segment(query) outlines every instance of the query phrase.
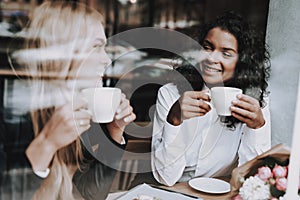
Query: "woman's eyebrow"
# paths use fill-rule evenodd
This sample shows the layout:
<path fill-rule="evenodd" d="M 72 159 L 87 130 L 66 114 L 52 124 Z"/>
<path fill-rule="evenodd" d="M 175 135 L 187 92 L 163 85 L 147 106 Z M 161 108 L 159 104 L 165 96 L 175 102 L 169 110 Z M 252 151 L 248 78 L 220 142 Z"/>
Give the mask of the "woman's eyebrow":
<path fill-rule="evenodd" d="M 221 48 L 225 51 L 232 51 L 236 53 L 238 52 L 235 50 L 235 49 L 227 47 L 223 47 L 225 48 Z"/>
<path fill-rule="evenodd" d="M 209 41 L 207 40 L 208 39 L 204 40 L 203 44 L 207 44 L 211 46 L 213 46 L 213 44 Z"/>
<path fill-rule="evenodd" d="M 232 51 L 236 53 L 238 52 L 233 48 L 229 47 L 222 47 L 222 50 L 225 51 Z M 214 47 L 213 43 L 208 40 L 204 40 L 203 45 L 208 45 L 212 47 Z"/>

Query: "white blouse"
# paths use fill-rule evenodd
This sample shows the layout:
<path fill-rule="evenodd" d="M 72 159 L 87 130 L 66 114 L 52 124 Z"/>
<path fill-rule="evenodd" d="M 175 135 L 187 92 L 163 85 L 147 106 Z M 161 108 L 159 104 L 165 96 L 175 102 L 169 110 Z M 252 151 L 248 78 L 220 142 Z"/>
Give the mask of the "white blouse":
<path fill-rule="evenodd" d="M 265 122 L 263 127 L 256 129 L 252 129 L 248 127 L 243 123 L 237 123 L 235 129 L 228 128 L 222 123 L 213 106 L 211 110 L 206 115 L 185 120 L 178 126 L 173 126 L 166 121 L 168 113 L 174 103 L 179 99 L 180 95 L 177 89 L 176 85 L 170 83 L 160 88 L 156 104 L 156 110 L 154 118 L 152 141 L 152 157 L 151 162 L 153 174 L 156 180 L 161 183 L 170 186 L 175 184 L 176 182 L 185 181 L 197 176 L 214 177 L 230 175 L 233 168 L 244 163 L 267 150 L 271 147 L 271 140 L 270 119 L 269 106 L 267 105 L 262 109 Z"/>

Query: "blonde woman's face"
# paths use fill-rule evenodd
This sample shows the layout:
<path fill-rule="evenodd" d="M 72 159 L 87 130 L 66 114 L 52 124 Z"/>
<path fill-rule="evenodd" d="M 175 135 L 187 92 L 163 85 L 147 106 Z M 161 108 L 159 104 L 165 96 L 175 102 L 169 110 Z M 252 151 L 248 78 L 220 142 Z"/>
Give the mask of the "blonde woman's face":
<path fill-rule="evenodd" d="M 99 22 L 97 25 L 93 24 L 94 25 L 91 29 L 92 33 L 90 38 L 87 43 L 86 48 L 82 47 L 85 50 L 82 50 L 83 57 L 80 61 L 79 68 L 77 72 L 77 80 L 81 82 L 76 84 L 82 88 L 99 86 L 102 81 L 103 74 L 106 67 L 111 64 L 111 61 L 106 52 L 105 53 L 106 38 L 103 27 Z M 81 49 L 78 50 L 81 51 Z"/>

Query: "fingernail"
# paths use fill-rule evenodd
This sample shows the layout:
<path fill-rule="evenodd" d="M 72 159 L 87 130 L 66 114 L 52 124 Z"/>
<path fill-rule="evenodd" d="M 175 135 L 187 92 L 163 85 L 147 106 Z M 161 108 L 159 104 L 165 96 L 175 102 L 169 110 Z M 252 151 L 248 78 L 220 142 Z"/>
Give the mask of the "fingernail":
<path fill-rule="evenodd" d="M 212 106 L 211 102 L 206 101 L 202 101 L 207 104 L 211 107 L 212 107 Z"/>
<path fill-rule="evenodd" d="M 130 121 L 130 117 L 126 117 L 125 119 L 124 117 L 124 122 L 129 122 Z"/>
<path fill-rule="evenodd" d="M 116 113 L 120 113 L 121 111 L 121 109 L 119 107 L 116 112 Z"/>
<path fill-rule="evenodd" d="M 121 118 L 120 115 L 116 115 L 115 117 L 117 120 Z"/>
<path fill-rule="evenodd" d="M 209 91 L 205 93 L 210 99 L 211 97 L 211 95 Z"/>

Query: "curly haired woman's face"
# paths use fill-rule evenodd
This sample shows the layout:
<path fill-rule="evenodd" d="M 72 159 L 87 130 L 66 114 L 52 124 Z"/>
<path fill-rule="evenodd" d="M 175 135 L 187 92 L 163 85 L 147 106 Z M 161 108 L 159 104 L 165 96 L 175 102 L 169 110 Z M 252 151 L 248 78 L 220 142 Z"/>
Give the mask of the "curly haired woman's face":
<path fill-rule="evenodd" d="M 218 27 L 217 27 L 210 30 L 206 36 L 203 43 L 203 50 L 199 53 L 201 53 L 201 57 L 199 63 L 200 71 L 205 82 L 209 84 L 221 84 L 226 81 L 233 77 L 236 65 L 238 61 L 238 44 L 237 40 L 234 35 L 226 31 L 225 31 Z"/>

